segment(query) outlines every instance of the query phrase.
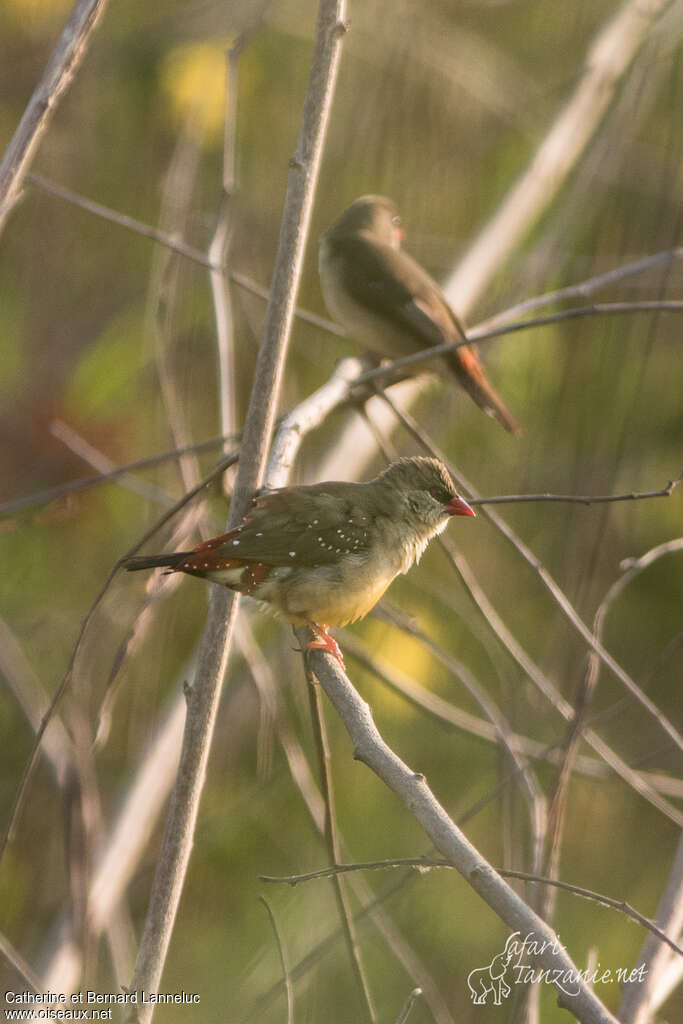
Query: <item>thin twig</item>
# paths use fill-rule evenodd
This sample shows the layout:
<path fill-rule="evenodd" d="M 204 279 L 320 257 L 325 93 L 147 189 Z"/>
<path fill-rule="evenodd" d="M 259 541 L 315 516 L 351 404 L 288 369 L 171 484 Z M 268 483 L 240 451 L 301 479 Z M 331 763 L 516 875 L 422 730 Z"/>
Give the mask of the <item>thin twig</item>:
<path fill-rule="evenodd" d="M 241 435 L 237 434 L 230 437 L 218 437 L 184 447 L 149 456 L 96 475 L 70 481 L 0 504 L 0 517 L 9 514 L 39 505 L 43 505 L 66 496 L 84 491 L 99 485 L 115 481 L 121 476 L 177 459 L 185 454 L 212 451 L 222 446 L 227 442 L 233 443 L 239 441 Z"/>
<path fill-rule="evenodd" d="M 60 101 L 76 74 L 88 50 L 92 38 L 107 4 L 107 0 L 79 0 L 57 42 L 40 81 L 34 91 L 0 164 L 0 233 L 11 209 L 19 198 L 22 181 L 41 140 Z"/>
<path fill-rule="evenodd" d="M 587 52 L 585 66 L 573 92 L 517 181 L 509 190 L 499 208 L 471 246 L 445 287 L 446 293 L 457 298 L 459 310 L 465 315 L 483 294 L 494 273 L 505 262 L 556 196 L 599 128 L 619 87 L 653 27 L 670 4 L 670 0 L 628 0 L 596 33 Z"/>
<path fill-rule="evenodd" d="M 466 337 L 461 340 L 432 346 L 384 364 L 361 375 L 355 383 L 360 387 L 376 381 L 389 379 L 395 381 L 409 375 L 416 365 L 422 366 L 475 341 L 484 342 L 529 329 L 535 329 L 555 324 L 562 321 L 600 315 L 621 315 L 642 312 L 666 312 L 683 313 L 683 300 L 654 300 L 648 301 L 594 304 L 563 310 L 536 318 L 506 323 L 499 327 L 484 331 L 469 329 Z"/>
<path fill-rule="evenodd" d="M 287 957 L 285 948 L 275 915 L 268 900 L 264 896 L 260 895 L 259 900 L 264 906 L 268 914 L 278 950 L 283 974 L 283 981 L 285 989 L 287 1001 L 287 1024 L 293 1024 L 294 1016 L 293 989 Z"/>
<path fill-rule="evenodd" d="M 235 271 L 221 263 L 214 263 L 205 252 L 152 226 L 89 199 L 40 175 L 32 173 L 26 175 L 26 181 L 88 212 L 137 234 L 150 239 L 210 270 L 224 274 L 240 288 L 267 302 L 270 296 L 269 289 L 243 274 Z M 294 313 L 298 318 L 339 337 L 346 337 L 346 332 L 338 325 L 328 319 L 301 308 L 297 307 Z"/>
<path fill-rule="evenodd" d="M 683 258 L 683 246 L 669 250 L 662 251 L 632 262 L 627 263 L 603 273 L 574 284 L 524 300 L 492 316 L 472 327 L 469 332 L 471 337 L 476 337 L 480 333 L 485 333 L 495 327 L 506 322 L 512 318 L 535 309 L 570 299 L 586 297 L 594 292 L 633 276 L 647 272 L 659 266 L 667 267 L 675 260 Z"/>
<path fill-rule="evenodd" d="M 631 492 L 615 495 L 598 495 L 594 496 L 578 495 L 565 495 L 546 493 L 515 495 L 507 495 L 490 497 L 468 498 L 468 502 L 473 505 L 485 505 L 509 503 L 542 502 L 553 502 L 576 503 L 587 505 L 602 503 L 629 501 L 666 497 L 670 497 L 674 490 L 683 480 L 683 475 L 669 481 L 663 489 L 643 492 Z"/>
<path fill-rule="evenodd" d="M 395 869 L 401 867 L 412 867 L 425 872 L 435 868 L 455 868 L 449 860 L 420 856 L 347 864 L 335 864 L 313 871 L 295 875 L 278 877 L 272 876 L 258 876 L 263 883 L 286 884 L 293 886 L 310 881 L 332 877 L 336 875 L 358 871 Z M 561 889 L 590 900 L 601 903 L 624 914 L 636 921 L 655 935 L 683 958 L 683 950 L 652 921 L 637 911 L 625 901 L 615 899 L 574 884 L 521 871 L 496 868 L 497 873 L 502 877 L 522 880 Z"/>

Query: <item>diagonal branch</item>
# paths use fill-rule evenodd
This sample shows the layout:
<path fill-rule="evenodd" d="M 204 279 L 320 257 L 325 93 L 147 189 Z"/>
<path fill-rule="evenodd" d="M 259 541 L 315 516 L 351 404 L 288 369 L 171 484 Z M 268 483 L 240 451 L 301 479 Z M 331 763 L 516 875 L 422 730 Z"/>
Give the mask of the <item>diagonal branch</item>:
<path fill-rule="evenodd" d="M 310 655 L 312 668 L 343 722 L 354 746 L 354 757 L 365 764 L 400 798 L 427 833 L 434 844 L 469 884 L 511 929 L 535 936 L 539 951 L 533 959 L 554 978 L 558 969 L 576 981 L 576 994 L 567 994 L 558 987 L 558 1004 L 571 1011 L 582 1024 L 614 1024 L 614 1018 L 580 978 L 578 969 L 558 942 L 556 934 L 528 906 L 487 862 L 452 821 L 431 791 L 424 776 L 411 770 L 386 744 L 375 725 L 369 706 L 361 698 L 335 660 L 324 652 L 312 651 Z M 302 647 L 306 646 L 308 634 L 304 628 L 297 631 Z"/>
<path fill-rule="evenodd" d="M 61 98 L 73 79 L 86 53 L 95 30 L 107 5 L 107 0 L 79 0 L 55 47 L 44 73 L 29 102 L 0 165 L 0 233 L 11 210 L 19 198 L 23 177 L 42 137 Z"/>

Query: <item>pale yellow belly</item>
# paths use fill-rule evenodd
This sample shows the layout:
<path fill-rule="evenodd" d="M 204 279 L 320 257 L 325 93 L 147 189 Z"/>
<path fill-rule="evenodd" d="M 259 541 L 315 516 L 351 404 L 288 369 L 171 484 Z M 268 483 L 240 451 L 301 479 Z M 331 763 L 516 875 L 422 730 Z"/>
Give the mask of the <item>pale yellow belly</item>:
<path fill-rule="evenodd" d="M 361 571 L 350 575 L 342 582 L 332 574 L 320 570 L 302 582 L 294 577 L 273 586 L 264 585 L 254 596 L 270 603 L 281 615 L 294 624 L 301 625 L 311 621 L 323 626 L 341 626 L 365 616 L 380 599 L 394 578 L 395 572 L 378 574 Z"/>

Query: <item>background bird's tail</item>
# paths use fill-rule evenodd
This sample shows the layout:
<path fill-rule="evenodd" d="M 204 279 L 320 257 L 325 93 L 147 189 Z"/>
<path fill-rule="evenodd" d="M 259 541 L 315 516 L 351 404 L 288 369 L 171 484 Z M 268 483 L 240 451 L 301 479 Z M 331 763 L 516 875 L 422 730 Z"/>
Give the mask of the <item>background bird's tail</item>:
<path fill-rule="evenodd" d="M 126 559 L 123 563 L 123 567 L 130 571 L 135 571 L 159 567 L 164 567 L 170 570 L 174 569 L 180 561 L 186 558 L 189 552 L 181 552 L 179 553 L 170 553 L 158 555 L 140 556 L 136 556 Z"/>
<path fill-rule="evenodd" d="M 453 351 L 448 358 L 449 364 L 461 384 L 479 407 L 499 421 L 504 428 L 516 436 L 520 436 L 522 431 L 514 416 L 508 409 L 487 378 L 480 362 L 475 348 L 471 346 L 463 346 Z"/>

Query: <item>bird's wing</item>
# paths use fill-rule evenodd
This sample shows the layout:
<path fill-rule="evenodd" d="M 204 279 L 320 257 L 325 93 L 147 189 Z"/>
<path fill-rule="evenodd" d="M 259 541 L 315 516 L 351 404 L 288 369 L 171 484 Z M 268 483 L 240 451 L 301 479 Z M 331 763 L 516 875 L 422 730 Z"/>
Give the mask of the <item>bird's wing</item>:
<path fill-rule="evenodd" d="M 372 533 L 372 516 L 359 511 L 352 499 L 353 485 L 327 483 L 320 485 L 292 487 L 262 493 L 254 499 L 254 504 L 241 526 L 198 547 L 197 552 L 204 551 L 220 560 L 231 558 L 258 562 L 266 566 L 316 566 L 334 564 L 345 553 L 363 554 L 370 548 Z"/>
<path fill-rule="evenodd" d="M 374 312 L 380 312 L 399 328 L 412 334 L 416 341 L 416 348 L 435 345 L 454 340 L 459 336 L 453 314 L 433 279 L 407 254 L 390 246 L 365 239 L 362 235 L 346 238 L 338 244 L 343 247 L 343 258 L 337 263 L 344 287 L 358 303 Z"/>
<path fill-rule="evenodd" d="M 369 241 L 359 235 L 343 239 L 344 257 L 338 264 L 344 285 L 357 302 L 374 311 L 381 312 L 397 327 L 415 338 L 416 346 L 432 346 L 463 339 L 463 334 L 455 316 L 436 283 L 423 268 L 407 254 L 383 244 Z M 519 425 L 487 378 L 475 345 L 469 344 L 456 349 L 446 357 L 446 362 L 476 403 L 512 433 L 520 434 Z"/>

